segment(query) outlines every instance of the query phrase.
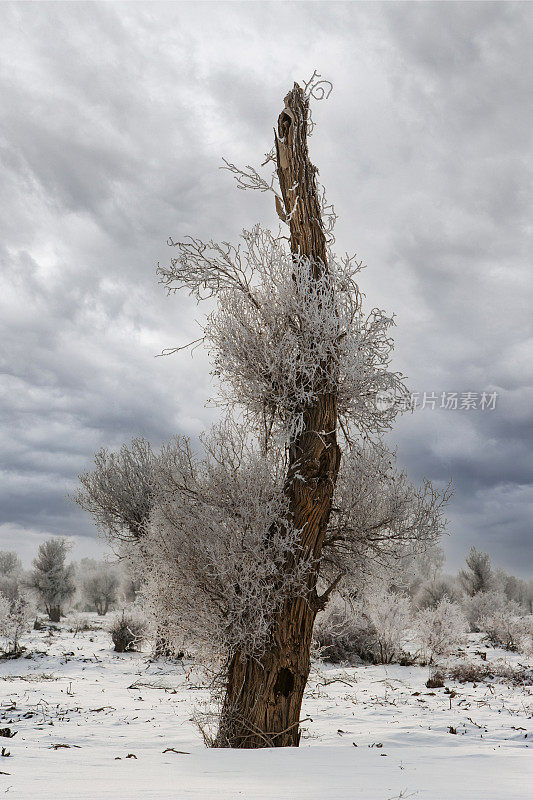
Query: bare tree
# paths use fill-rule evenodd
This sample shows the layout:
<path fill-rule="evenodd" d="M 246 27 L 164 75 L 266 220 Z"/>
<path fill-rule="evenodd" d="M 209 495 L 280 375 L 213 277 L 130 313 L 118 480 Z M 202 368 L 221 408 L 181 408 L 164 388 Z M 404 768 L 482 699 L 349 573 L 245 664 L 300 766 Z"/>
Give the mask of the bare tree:
<path fill-rule="evenodd" d="M 213 358 L 215 375 L 221 379 L 222 401 L 241 408 L 246 424 L 260 436 L 262 451 L 236 448 L 222 436 L 198 464 L 185 441 L 178 444 L 169 489 L 142 544 L 151 562 L 153 596 L 160 607 L 171 606 L 178 592 L 196 588 L 200 635 L 212 625 L 228 648 L 223 674 L 225 692 L 215 745 L 249 747 L 298 745 L 301 702 L 310 667 L 310 651 L 315 615 L 324 607 L 352 561 L 360 557 L 361 549 L 380 553 L 410 539 L 438 535 L 440 499 L 429 483 L 420 491 L 410 490 L 403 478 L 397 493 L 389 486 L 388 504 L 370 512 L 374 524 L 362 523 L 349 479 L 342 485 L 338 510 L 331 511 L 342 457 L 336 434 L 340 428 L 348 448 L 346 471 L 364 481 L 357 465 L 366 454 L 354 444 L 358 432 L 373 438 L 389 428 L 406 394 L 401 375 L 390 370 L 392 318 L 378 308 L 364 315 L 356 277 L 363 264 L 351 257 L 338 259 L 331 248 L 334 214 L 316 185 L 316 170 L 308 158 L 309 98 L 321 89 L 312 79 L 303 89 L 295 84 L 278 119 L 274 150 L 266 158 L 275 165 L 274 180 L 263 180 L 254 168 L 240 169 L 227 162 L 240 187 L 274 192 L 277 214 L 288 227 L 289 237 L 256 227 L 244 232 L 241 246 L 190 239 L 169 244 L 177 249 L 177 256 L 158 271 L 169 292 L 186 289 L 199 300 L 212 296 L 218 304 L 205 323 L 203 339 Z M 320 588 L 321 568 L 327 584 Z M 231 458 L 236 465 L 230 482 Z"/>
<path fill-rule="evenodd" d="M 59 538 L 51 538 L 42 543 L 39 547 L 37 556 L 33 562 L 33 568 L 28 577 L 28 586 L 35 591 L 45 608 L 50 620 L 54 622 L 59 622 L 63 612 L 64 604 L 75 594 L 74 573 L 74 568 L 71 563 L 68 567 L 65 563 L 69 545 L 67 540 Z"/>

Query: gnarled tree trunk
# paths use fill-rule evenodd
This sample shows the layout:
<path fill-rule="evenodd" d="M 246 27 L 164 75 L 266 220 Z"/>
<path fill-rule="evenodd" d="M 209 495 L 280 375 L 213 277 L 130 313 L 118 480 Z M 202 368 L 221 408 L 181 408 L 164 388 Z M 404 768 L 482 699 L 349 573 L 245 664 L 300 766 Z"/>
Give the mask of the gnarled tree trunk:
<path fill-rule="evenodd" d="M 227 686 L 216 744 L 222 747 L 253 748 L 269 746 L 298 746 L 300 738 L 299 725 L 303 695 L 310 668 L 310 650 L 315 616 L 327 598 L 317 596 L 316 585 L 323 542 L 330 514 L 333 494 L 340 463 L 340 451 L 336 439 L 337 417 L 335 395 L 324 392 L 314 405 L 305 409 L 302 433 L 290 445 L 288 470 L 284 490 L 289 501 L 291 522 L 300 533 L 301 559 L 311 559 L 315 565 L 308 573 L 306 597 L 300 593 L 287 597 L 275 620 L 266 653 L 259 659 L 246 658 L 236 652 L 229 665 Z M 327 266 L 326 243 L 315 179 L 316 168 L 310 162 L 307 149 L 308 99 L 296 83 L 285 99 L 285 107 L 279 117 L 276 140 L 277 170 L 284 204 L 277 199 L 277 212 L 290 226 L 291 250 L 294 258 L 307 258 L 312 277 L 318 279 Z M 286 565 L 286 570 L 294 569 L 294 562 Z"/>

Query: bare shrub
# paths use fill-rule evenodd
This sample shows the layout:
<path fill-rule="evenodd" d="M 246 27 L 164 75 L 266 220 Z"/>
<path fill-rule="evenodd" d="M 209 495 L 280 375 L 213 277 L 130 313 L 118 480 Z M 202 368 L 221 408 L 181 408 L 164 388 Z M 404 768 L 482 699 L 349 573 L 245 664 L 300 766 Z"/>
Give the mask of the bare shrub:
<path fill-rule="evenodd" d="M 177 651 L 192 648 L 207 662 L 221 663 L 236 652 L 259 655 L 269 635 L 273 618 L 288 591 L 303 592 L 309 564 L 302 558 L 292 571 L 284 573 L 282 566 L 297 555 L 297 532 L 287 522 L 287 501 L 282 492 L 282 463 L 277 452 L 264 454 L 251 445 L 244 427 L 226 421 L 203 440 L 205 454 L 202 459 L 194 455 L 187 439 L 177 439 L 168 450 L 168 460 L 162 460 L 161 496 L 146 535 L 138 546 L 143 559 L 145 604 L 155 627 L 161 629 Z"/>
<path fill-rule="evenodd" d="M 109 628 L 114 646 L 115 652 L 126 652 L 138 650 L 146 639 L 147 633 L 147 625 L 146 621 L 138 612 L 130 610 L 130 611 L 123 610 L 121 613 L 116 615 Z"/>
<path fill-rule="evenodd" d="M 124 444 L 116 454 L 104 448 L 97 452 L 94 458 L 94 470 L 79 475 L 80 487 L 73 498 L 82 508 L 90 513 L 101 531 L 115 540 L 135 543 L 143 534 L 145 525 L 153 504 L 154 468 L 157 458 L 148 441 L 141 437 L 132 439 L 129 445 Z"/>
<path fill-rule="evenodd" d="M 465 642 L 468 630 L 468 623 L 462 611 L 458 605 L 451 603 L 446 597 L 439 602 L 436 608 L 428 608 L 421 611 L 415 616 L 414 627 L 421 645 L 421 652 L 425 660 L 432 664 L 436 656 L 445 656 L 451 654 L 457 647 Z"/>

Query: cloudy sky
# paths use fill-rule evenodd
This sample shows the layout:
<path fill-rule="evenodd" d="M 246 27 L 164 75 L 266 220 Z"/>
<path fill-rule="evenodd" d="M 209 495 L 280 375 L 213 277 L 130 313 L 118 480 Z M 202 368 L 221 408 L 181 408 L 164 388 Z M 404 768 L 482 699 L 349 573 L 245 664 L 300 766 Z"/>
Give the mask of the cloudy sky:
<path fill-rule="evenodd" d="M 167 236 L 234 239 L 255 221 L 275 222 L 270 198 L 234 190 L 229 174 L 218 169 L 223 155 L 240 164 L 259 164 L 272 145 L 273 129 L 287 89 L 317 69 L 335 85 L 329 101 L 315 104 L 311 155 L 339 215 L 337 249 L 356 253 L 368 266 L 360 278 L 369 303 L 397 313 L 395 366 L 408 375 L 412 391 L 438 395 L 437 405 L 400 418 L 391 438 L 413 479 L 454 480 L 455 495 L 449 507 L 450 533 L 444 544 L 454 570 L 472 544 L 490 553 L 497 564 L 524 576 L 533 574 L 533 398 L 531 138 L 532 125 L 533 7 L 526 3 L 215 3 L 3 3 L 0 7 L 0 99 L 1 427 L 0 548 L 16 548 L 28 564 L 41 540 L 53 534 L 73 536 L 75 558 L 101 551 L 90 520 L 66 498 L 99 446 L 115 447 L 137 434 L 159 443 L 177 432 L 196 435 L 217 417 L 204 403 L 212 394 L 208 361 L 200 352 L 155 359 L 160 349 L 196 338 L 202 312 L 186 297 L 166 297 L 155 276 L 156 262 L 168 260 Z M 442 392 L 449 393 L 497 393 L 496 409 L 440 409 Z"/>

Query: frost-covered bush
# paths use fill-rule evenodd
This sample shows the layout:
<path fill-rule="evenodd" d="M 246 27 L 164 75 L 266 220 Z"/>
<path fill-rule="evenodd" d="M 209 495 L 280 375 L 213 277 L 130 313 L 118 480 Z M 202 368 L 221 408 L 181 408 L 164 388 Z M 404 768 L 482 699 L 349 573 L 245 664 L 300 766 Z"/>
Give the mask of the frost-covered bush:
<path fill-rule="evenodd" d="M 274 617 L 288 591 L 304 591 L 309 564 L 301 558 L 292 571 L 283 570 L 283 565 L 297 554 L 297 532 L 288 523 L 288 502 L 282 491 L 283 462 L 271 453 L 267 455 L 250 445 L 244 427 L 223 425 L 204 439 L 205 454 L 203 458 L 194 455 L 187 440 L 176 440 L 170 448 L 161 473 L 161 496 L 146 535 L 140 543 L 145 603 L 155 628 L 161 629 L 176 651 L 193 649 L 206 660 L 225 660 L 238 650 L 242 654 L 259 654 L 268 637 Z"/>
<path fill-rule="evenodd" d="M 422 656 L 426 662 L 433 663 L 436 656 L 445 656 L 450 654 L 459 646 L 465 642 L 469 628 L 468 623 L 460 607 L 444 597 L 435 608 L 426 608 L 417 614 L 414 621 L 414 628 L 420 643 Z"/>
<path fill-rule="evenodd" d="M 313 634 L 316 649 L 321 657 L 326 661 L 333 663 L 342 663 L 355 664 L 364 661 L 374 662 L 376 658 L 376 630 L 362 609 L 360 603 L 352 603 L 344 600 L 339 594 L 329 601 L 324 611 L 320 612 L 316 619 Z"/>
<path fill-rule="evenodd" d="M 520 616 L 520 607 L 509 600 L 507 606 L 496 610 L 480 620 L 480 627 L 488 636 L 492 644 L 511 651 L 531 652 L 533 648 L 533 616 Z"/>
<path fill-rule="evenodd" d="M 399 657 L 406 642 L 411 619 L 411 612 L 409 599 L 405 596 L 391 592 L 379 591 L 369 596 L 366 600 L 364 606 L 367 615 L 375 630 L 378 659 L 380 663 L 391 663 Z"/>
<path fill-rule="evenodd" d="M 21 593 L 15 600 L 11 602 L 5 597 L 0 595 L 0 634 L 5 641 L 4 652 L 10 654 L 17 654 L 20 650 L 20 640 L 22 635 L 30 630 L 35 616 L 35 605 L 27 595 Z"/>
<path fill-rule="evenodd" d="M 137 650 L 146 641 L 148 627 L 146 620 L 138 611 L 130 610 L 124 610 L 115 616 L 111 623 L 109 628 L 114 646 L 115 652 L 125 652 Z"/>
<path fill-rule="evenodd" d="M 420 610 L 428 608 L 436 608 L 443 599 L 447 599 L 453 603 L 460 603 L 462 600 L 462 593 L 453 576 L 442 575 L 422 583 L 419 587 L 413 598 L 413 603 L 414 607 Z"/>
<path fill-rule="evenodd" d="M 89 617 L 81 613 L 72 613 L 68 618 L 69 629 L 76 635 L 81 632 L 100 630 L 100 626 L 95 624 Z"/>
<path fill-rule="evenodd" d="M 463 600 L 462 605 L 463 611 L 468 620 L 472 631 L 479 632 L 483 630 L 483 621 L 495 614 L 505 613 L 509 606 L 509 602 L 503 593 L 495 591 L 490 591 L 486 592 L 479 592 L 472 596 L 466 596 Z M 510 605 L 514 612 L 515 606 Z"/>

